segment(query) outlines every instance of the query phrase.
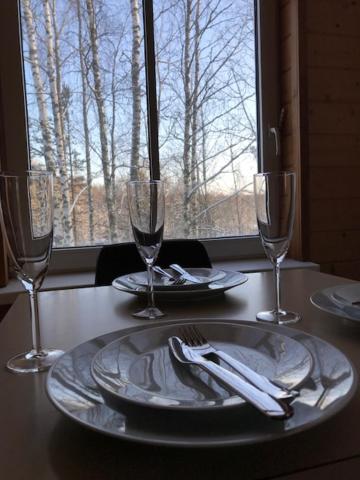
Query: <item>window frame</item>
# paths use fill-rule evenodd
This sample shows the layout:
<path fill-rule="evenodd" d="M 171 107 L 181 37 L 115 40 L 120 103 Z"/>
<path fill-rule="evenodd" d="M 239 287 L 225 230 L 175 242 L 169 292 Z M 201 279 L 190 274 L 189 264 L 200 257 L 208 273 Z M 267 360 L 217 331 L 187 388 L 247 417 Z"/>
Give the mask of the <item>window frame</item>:
<path fill-rule="evenodd" d="M 1 0 L 0 5 L 0 45 L 6 45 L 0 52 L 0 138 L 1 146 L 0 153 L 1 169 L 19 172 L 27 168 L 28 151 L 25 95 L 23 85 L 23 61 L 21 45 L 20 20 L 19 16 L 20 0 Z M 275 0 L 254 0 L 256 17 L 257 61 L 259 156 L 259 171 L 268 171 L 280 168 L 279 157 L 276 153 L 274 137 L 269 129 L 278 126 L 280 109 L 279 64 L 279 2 Z M 264 256 L 259 236 L 230 237 L 202 240 L 212 260 L 226 260 Z M 53 250 L 50 268 L 50 272 L 90 271 L 95 269 L 97 256 L 102 246 L 60 248 Z M 146 53 L 151 56 L 151 47 Z"/>

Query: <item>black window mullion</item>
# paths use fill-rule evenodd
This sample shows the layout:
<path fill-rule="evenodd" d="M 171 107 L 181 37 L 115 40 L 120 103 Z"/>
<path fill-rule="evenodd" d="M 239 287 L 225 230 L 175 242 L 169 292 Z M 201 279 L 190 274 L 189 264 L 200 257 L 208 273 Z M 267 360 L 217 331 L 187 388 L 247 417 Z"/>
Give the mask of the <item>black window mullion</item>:
<path fill-rule="evenodd" d="M 160 174 L 159 150 L 158 137 L 158 120 L 157 105 L 155 56 L 154 35 L 153 4 L 152 0 L 142 0 L 143 10 L 144 38 L 145 63 L 146 81 L 147 109 L 148 133 L 148 143 L 150 170 L 150 178 L 154 180 L 160 180 Z"/>

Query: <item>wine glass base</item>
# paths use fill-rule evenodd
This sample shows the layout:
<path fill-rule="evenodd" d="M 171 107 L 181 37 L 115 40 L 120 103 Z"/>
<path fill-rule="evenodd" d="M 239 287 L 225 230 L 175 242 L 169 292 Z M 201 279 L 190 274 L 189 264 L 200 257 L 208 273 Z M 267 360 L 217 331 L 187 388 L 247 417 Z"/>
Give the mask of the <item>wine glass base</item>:
<path fill-rule="evenodd" d="M 289 324 L 298 322 L 302 318 L 298 313 L 289 311 L 280 310 L 280 311 L 273 310 L 271 311 L 264 311 L 260 312 L 256 315 L 256 319 L 260 321 L 278 324 Z"/>
<path fill-rule="evenodd" d="M 146 318 L 151 320 L 154 319 L 163 317 L 165 314 L 160 310 L 156 307 L 148 307 L 140 311 L 136 312 L 132 314 L 134 317 L 141 318 Z"/>
<path fill-rule="evenodd" d="M 8 370 L 14 373 L 35 373 L 39 372 L 46 371 L 54 364 L 57 359 L 61 357 L 65 353 L 61 350 L 53 349 L 43 349 L 39 354 L 34 350 L 29 351 L 31 352 L 19 354 L 13 357 L 7 362 L 6 367 Z"/>

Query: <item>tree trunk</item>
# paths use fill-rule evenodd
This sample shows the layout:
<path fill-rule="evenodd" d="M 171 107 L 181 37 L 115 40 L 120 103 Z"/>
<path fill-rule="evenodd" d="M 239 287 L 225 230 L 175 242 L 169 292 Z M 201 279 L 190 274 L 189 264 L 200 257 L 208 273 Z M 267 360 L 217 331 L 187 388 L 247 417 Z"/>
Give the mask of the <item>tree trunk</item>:
<path fill-rule="evenodd" d="M 104 181 L 106 207 L 107 207 L 110 236 L 111 242 L 117 242 L 116 219 L 111 186 L 111 178 L 108 145 L 108 131 L 105 110 L 105 106 L 102 85 L 97 38 L 97 28 L 95 20 L 95 16 L 93 0 L 86 0 L 87 12 L 88 13 L 90 38 L 92 58 L 92 70 L 94 78 L 94 93 L 98 112 L 101 150 L 101 157 Z"/>
<path fill-rule="evenodd" d="M 66 120 L 65 115 L 63 101 L 62 83 L 61 66 L 60 57 L 59 36 L 57 27 L 56 14 L 56 0 L 52 0 L 52 8 L 50 9 L 51 13 L 53 32 L 54 44 L 54 60 L 55 72 L 56 88 L 58 93 L 59 101 L 59 111 L 60 129 L 62 137 L 64 142 L 65 160 L 65 166 L 66 164 L 66 133 L 65 124 Z"/>
<path fill-rule="evenodd" d="M 59 92 L 57 87 L 56 74 L 55 56 L 53 34 L 50 8 L 48 0 L 43 0 L 46 36 L 47 62 L 47 72 L 49 80 L 52 105 L 54 122 L 56 144 L 60 175 L 60 182 L 62 198 L 63 212 L 64 245 L 73 245 L 73 241 L 72 220 L 70 214 L 69 189 L 66 164 L 64 138 L 62 125 L 65 124 L 61 118 L 60 104 L 61 102 Z"/>
<path fill-rule="evenodd" d="M 115 131 L 116 133 L 117 113 L 117 70 L 116 68 L 120 42 L 120 40 L 113 54 L 112 68 L 111 73 L 111 119 L 110 138 L 111 160 L 111 176 L 112 194 L 114 201 L 115 208 L 117 204 L 116 187 L 116 161 L 117 153 Z"/>
<path fill-rule="evenodd" d="M 190 232 L 190 210 L 189 206 L 191 185 L 190 180 L 191 175 L 190 168 L 190 147 L 191 107 L 191 81 L 190 70 L 191 66 L 190 53 L 191 12 L 192 6 L 192 0 L 186 0 L 185 25 L 184 51 L 183 58 L 184 95 L 184 105 L 185 109 L 184 114 L 184 126 L 183 149 L 183 173 L 184 191 L 183 206 L 184 232 L 185 238 L 189 236 Z"/>
<path fill-rule="evenodd" d="M 202 158 L 202 173 L 203 195 L 203 199 L 201 207 L 201 210 L 205 210 L 209 203 L 208 193 L 207 178 L 207 135 L 205 123 L 204 113 L 202 109 L 200 111 L 201 124 Z M 209 236 L 212 236 L 212 232 L 213 224 L 211 210 L 208 210 L 203 219 L 208 231 Z"/>
<path fill-rule="evenodd" d="M 139 10 L 139 4 L 138 0 L 130 0 L 131 7 L 132 27 L 132 55 L 131 70 L 132 92 L 132 136 L 131 155 L 130 178 L 132 180 L 137 180 L 139 177 L 138 173 L 139 165 L 140 138 L 141 118 L 141 101 L 140 78 L 140 52 L 141 36 Z"/>
<path fill-rule="evenodd" d="M 64 132 L 66 142 L 67 154 L 69 168 L 70 178 L 71 206 L 71 211 L 74 239 L 74 245 L 76 246 L 78 243 L 78 227 L 76 219 L 76 207 L 75 209 L 76 193 L 75 189 L 76 187 L 75 183 L 76 175 L 76 166 L 74 165 L 72 148 L 71 135 L 70 108 L 70 91 L 68 87 L 64 86 L 62 90 L 62 111 L 65 119 Z"/>
<path fill-rule="evenodd" d="M 194 46 L 193 59 L 194 57 L 194 75 L 192 97 L 191 101 L 192 109 L 191 138 L 191 187 L 190 210 L 190 217 L 191 221 L 190 224 L 191 234 L 194 236 L 199 236 L 196 218 L 198 207 L 197 177 L 198 173 L 197 148 L 198 124 L 198 113 L 199 75 L 200 65 L 199 61 L 200 37 L 200 27 L 199 23 L 200 9 L 200 0 L 196 0 L 196 5 L 194 25 L 195 31 L 193 42 Z"/>
<path fill-rule="evenodd" d="M 242 231 L 241 218 L 241 214 L 239 204 L 239 195 L 237 195 L 235 199 L 236 207 L 236 214 L 238 230 L 238 235 L 241 235 Z M 238 183 L 237 181 L 235 167 L 233 162 L 231 165 L 235 192 L 239 191 Z"/>
<path fill-rule="evenodd" d="M 88 121 L 87 113 L 88 93 L 87 88 L 86 65 L 84 55 L 82 20 L 80 0 L 76 0 L 78 23 L 78 45 L 80 64 L 80 69 L 82 90 L 81 94 L 82 104 L 82 116 L 84 133 L 85 151 L 86 174 L 87 192 L 88 214 L 88 220 L 89 224 L 88 231 L 90 244 L 94 244 L 94 210 L 92 188 L 92 175 L 90 149 L 90 139 Z"/>
<path fill-rule="evenodd" d="M 33 16 L 29 0 L 23 0 L 22 4 L 28 40 L 29 46 L 29 56 L 32 75 L 34 83 L 36 100 L 39 114 L 39 118 L 44 157 L 45 161 L 46 169 L 51 172 L 56 176 L 56 164 L 54 160 L 54 156 L 51 131 L 48 115 L 43 83 L 41 75 L 39 59 L 36 33 Z M 54 241 L 55 245 L 62 241 L 61 210 L 61 203 L 59 202 L 55 189 L 54 196 Z"/>

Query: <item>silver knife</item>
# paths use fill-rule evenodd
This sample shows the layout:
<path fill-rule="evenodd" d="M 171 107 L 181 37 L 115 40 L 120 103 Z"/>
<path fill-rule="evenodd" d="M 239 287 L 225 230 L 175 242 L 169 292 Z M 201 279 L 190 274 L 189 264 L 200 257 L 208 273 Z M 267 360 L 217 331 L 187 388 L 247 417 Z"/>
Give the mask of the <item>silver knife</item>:
<path fill-rule="evenodd" d="M 130 281 L 128 281 L 122 278 L 123 279 L 116 279 L 112 282 L 115 283 L 117 283 L 119 285 L 128 289 L 128 290 L 140 292 L 145 292 L 147 291 L 146 287 L 139 286 L 136 284 Z"/>
<path fill-rule="evenodd" d="M 173 270 L 180 274 L 182 277 L 190 282 L 198 284 L 203 283 L 203 282 L 182 268 L 180 265 L 176 264 L 171 264 L 169 267 Z"/>
<path fill-rule="evenodd" d="M 263 375 L 256 372 L 251 368 L 242 362 L 234 358 L 225 352 L 216 348 L 207 342 L 200 345 L 192 345 L 187 347 L 190 348 L 197 354 L 205 357 L 210 354 L 215 355 L 226 363 L 254 386 L 267 393 L 276 399 L 287 400 L 292 400 L 299 395 L 299 392 L 295 390 L 289 390 L 274 383 Z"/>
<path fill-rule="evenodd" d="M 160 267 L 155 265 L 154 267 L 153 265 L 153 271 L 157 273 L 163 277 L 166 278 L 171 281 L 175 281 L 176 280 L 175 277 L 174 277 Z"/>
<path fill-rule="evenodd" d="M 224 386 L 228 388 L 253 405 L 262 413 L 270 418 L 283 419 L 290 418 L 293 414 L 293 408 L 285 402 L 277 400 L 231 372 L 211 361 L 207 360 L 203 357 L 193 352 L 180 338 L 173 336 L 168 339 L 170 349 L 176 359 L 180 362 L 186 364 L 194 364 L 200 367 Z"/>

